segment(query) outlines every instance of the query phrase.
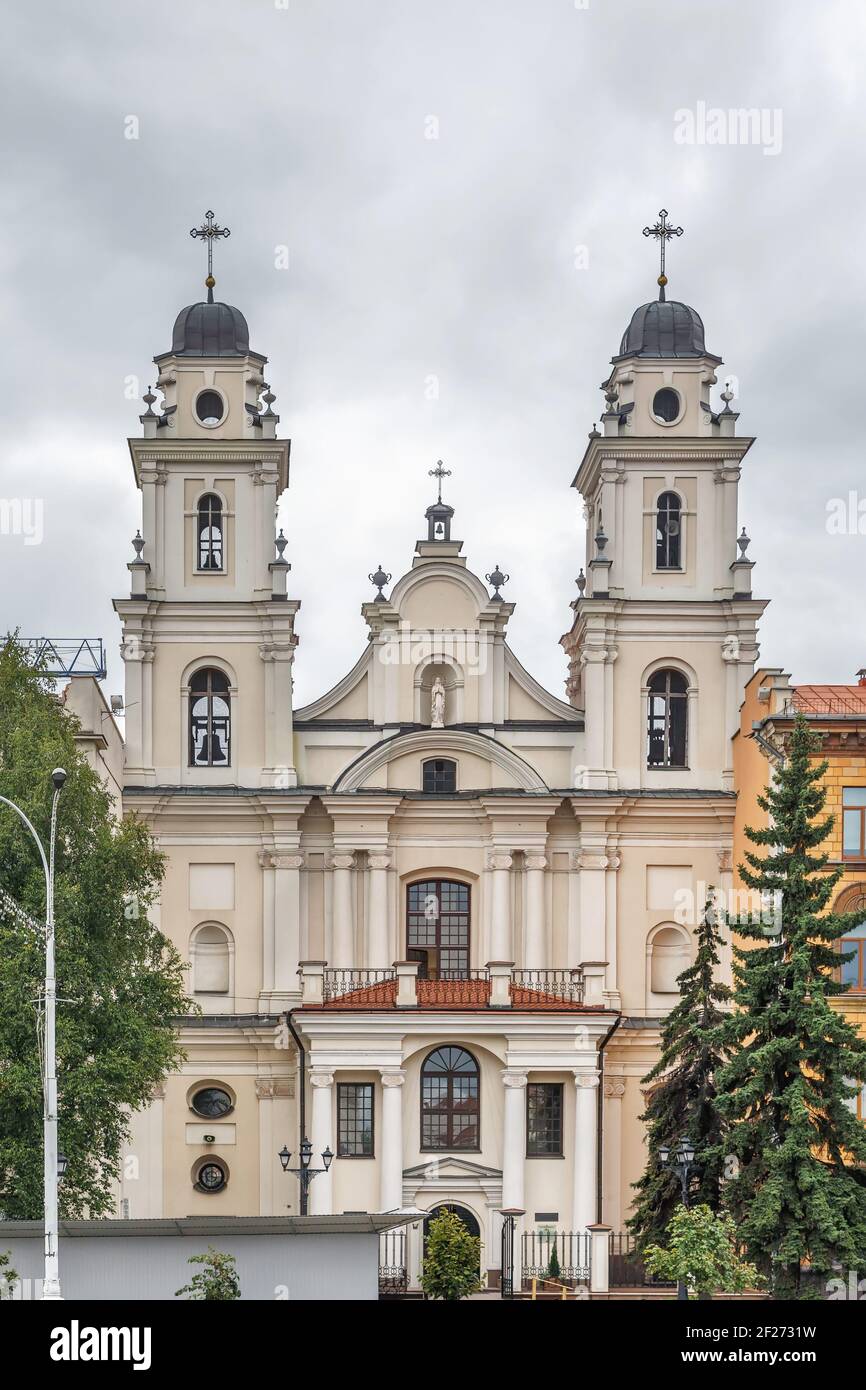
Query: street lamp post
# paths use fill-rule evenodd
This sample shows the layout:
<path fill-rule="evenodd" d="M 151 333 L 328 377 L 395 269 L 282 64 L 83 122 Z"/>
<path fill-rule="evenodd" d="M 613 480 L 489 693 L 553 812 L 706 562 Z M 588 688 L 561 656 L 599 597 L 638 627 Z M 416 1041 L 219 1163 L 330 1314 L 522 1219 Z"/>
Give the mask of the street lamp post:
<path fill-rule="evenodd" d="M 296 1168 L 289 1167 L 292 1155 L 285 1145 L 278 1153 L 283 1171 L 291 1173 L 298 1177 L 300 1184 L 300 1214 L 305 1215 L 307 1211 L 309 1187 L 314 1177 L 329 1170 L 334 1156 L 329 1146 L 321 1153 L 323 1168 L 311 1168 L 312 1144 L 305 1136 L 300 1146 L 299 1161 L 300 1166 Z"/>
<path fill-rule="evenodd" d="M 57 1300 L 62 1298 L 59 1274 L 58 1231 L 58 1178 L 57 1095 L 55 1030 L 56 996 L 54 912 L 54 874 L 57 809 L 59 797 L 67 777 L 65 770 L 58 767 L 51 773 L 54 790 L 52 805 L 48 857 L 34 827 L 22 809 L 6 797 L 0 796 L 0 801 L 16 812 L 31 834 L 37 846 L 42 863 L 46 886 L 45 961 L 45 1010 L 43 1084 L 44 1137 L 44 1224 L 45 1230 L 43 1300 Z"/>
<path fill-rule="evenodd" d="M 661 1166 L 676 1173 L 681 1183 L 681 1199 L 684 1207 L 688 1209 L 691 1175 L 698 1170 L 698 1165 L 695 1161 L 696 1155 L 695 1148 L 689 1139 L 683 1136 L 673 1151 L 666 1145 L 661 1145 L 658 1152 Z M 678 1281 L 678 1300 L 688 1300 L 688 1293 L 685 1281 Z"/>

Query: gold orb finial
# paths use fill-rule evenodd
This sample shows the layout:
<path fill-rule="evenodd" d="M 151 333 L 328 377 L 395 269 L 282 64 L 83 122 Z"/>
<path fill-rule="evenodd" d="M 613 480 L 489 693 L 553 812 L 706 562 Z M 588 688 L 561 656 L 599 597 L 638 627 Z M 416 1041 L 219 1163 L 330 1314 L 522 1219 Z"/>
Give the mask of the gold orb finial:
<path fill-rule="evenodd" d="M 215 278 L 210 273 L 206 278 L 205 284 L 207 288 L 212 289 L 215 285 Z"/>
<path fill-rule="evenodd" d="M 662 287 L 668 283 L 668 279 L 666 275 L 662 274 L 658 277 L 657 282 Z"/>

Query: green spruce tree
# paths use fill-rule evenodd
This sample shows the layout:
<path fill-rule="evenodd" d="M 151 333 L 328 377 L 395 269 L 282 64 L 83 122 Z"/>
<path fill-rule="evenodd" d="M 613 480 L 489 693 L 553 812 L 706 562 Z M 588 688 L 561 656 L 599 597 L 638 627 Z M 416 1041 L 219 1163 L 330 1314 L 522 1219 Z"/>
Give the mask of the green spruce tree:
<path fill-rule="evenodd" d="M 697 1163 L 693 1199 L 715 1211 L 720 1206 L 720 1185 L 724 1156 L 721 1146 L 721 1119 L 715 1105 L 715 1075 L 722 1061 L 715 1038 L 724 1016 L 721 1007 L 732 992 L 718 980 L 720 938 L 714 888 L 710 889 L 696 934 L 697 946 L 695 962 L 678 976 L 680 1000 L 663 1021 L 660 1059 L 644 1079 L 644 1085 L 655 1085 L 641 1119 L 646 1123 L 648 1155 L 645 1171 L 635 1186 L 638 1193 L 634 1214 L 627 1223 L 641 1250 L 651 1243 L 662 1243 L 668 1224 L 681 1203 L 681 1188 L 678 1174 L 660 1164 L 659 1149 L 665 1145 L 673 1149 L 683 1136 L 695 1145 Z"/>
<path fill-rule="evenodd" d="M 825 1276 L 838 1261 L 849 1271 L 866 1268 L 866 1130 L 850 1106 L 859 1084 L 866 1080 L 866 1041 L 831 1003 L 844 989 L 836 977 L 841 958 L 837 943 L 858 918 L 853 914 L 826 913 L 842 870 L 829 868 L 829 855 L 820 851 L 834 821 L 823 813 L 827 795 L 821 783 L 828 764 L 813 762 L 821 742 L 799 715 L 792 730 L 787 758 L 759 804 L 770 815 L 767 829 L 746 829 L 747 838 L 765 853 L 746 852 L 742 880 L 775 908 L 738 922 L 736 931 L 755 945 L 734 951 L 735 1007 L 720 1029 L 720 1043 L 731 1055 L 718 1076 L 718 1106 L 731 1127 L 725 1141 L 732 1159 L 724 1199 L 757 1266 L 768 1278 L 776 1298 L 798 1297 L 802 1262 Z"/>

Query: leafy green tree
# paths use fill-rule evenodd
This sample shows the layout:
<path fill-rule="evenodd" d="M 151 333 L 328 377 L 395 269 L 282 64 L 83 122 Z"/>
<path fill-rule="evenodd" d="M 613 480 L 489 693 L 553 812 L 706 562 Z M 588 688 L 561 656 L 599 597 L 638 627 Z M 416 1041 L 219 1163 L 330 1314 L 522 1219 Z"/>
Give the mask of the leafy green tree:
<path fill-rule="evenodd" d="M 11 1295 L 12 1290 L 18 1278 L 17 1272 L 11 1266 L 11 1257 L 9 1251 L 0 1253 L 0 1298 Z"/>
<path fill-rule="evenodd" d="M 673 1170 L 660 1164 L 658 1150 L 666 1144 L 672 1151 L 683 1136 L 693 1142 L 697 1156 L 695 1200 L 718 1210 L 724 1154 L 720 1146 L 722 1121 L 715 1103 L 715 1075 L 723 1060 L 714 1038 L 725 1015 L 721 1007 L 730 997 L 730 989 L 718 981 L 720 937 L 714 889 L 710 889 L 696 934 L 697 946 L 695 962 L 678 976 L 679 1000 L 663 1021 L 660 1059 L 644 1079 L 645 1086 L 655 1084 L 642 1117 L 646 1124 L 648 1155 L 644 1173 L 635 1185 L 638 1195 L 634 1213 L 627 1223 L 641 1249 L 650 1242 L 660 1242 L 681 1199 L 680 1179 Z"/>
<path fill-rule="evenodd" d="M 553 1281 L 558 1281 L 561 1277 L 561 1268 L 558 1256 L 556 1241 L 554 1236 L 551 1244 L 549 1261 L 547 1268 L 547 1278 Z"/>
<path fill-rule="evenodd" d="M 426 1243 L 421 1281 L 423 1291 L 428 1298 L 449 1301 L 457 1301 L 479 1290 L 480 1238 L 472 1236 L 458 1214 L 445 1210 L 430 1222 Z"/>
<path fill-rule="evenodd" d="M 146 1106 L 155 1085 L 183 1059 L 171 1020 L 195 1010 L 185 994 L 182 959 L 147 916 L 162 879 L 162 859 L 143 823 L 132 818 L 117 822 L 103 784 L 76 747 L 77 722 L 63 710 L 51 683 L 30 665 L 11 636 L 0 647 L 0 792 L 23 808 L 47 847 L 52 793 L 51 770 L 61 764 L 68 773 L 59 808 L 55 887 L 59 1143 L 69 1162 L 61 1193 L 61 1211 L 66 1217 L 101 1216 L 112 1212 L 112 1179 L 117 1173 L 131 1112 Z M 0 887 L 8 896 L 0 897 L 0 1213 L 10 1219 L 36 1219 L 43 1210 L 42 1130 L 43 1110 L 36 1003 L 44 981 L 44 937 L 10 907 L 10 898 L 37 924 L 45 920 L 45 881 L 37 849 L 15 813 L 0 804 Z"/>
<path fill-rule="evenodd" d="M 643 1259 L 647 1272 L 663 1280 L 685 1284 L 690 1298 L 697 1298 L 719 1292 L 735 1293 L 760 1287 L 761 1279 L 754 1265 L 744 1261 L 738 1256 L 736 1227 L 730 1215 L 716 1213 L 705 1203 L 688 1208 L 681 1205 L 675 1212 L 667 1229 L 664 1246 L 653 1244 L 643 1250 Z"/>
<path fill-rule="evenodd" d="M 218 1251 L 209 1245 L 207 1253 L 189 1257 L 187 1263 L 203 1265 L 202 1269 L 194 1274 L 189 1283 L 176 1291 L 175 1297 L 188 1296 L 191 1301 L 232 1301 L 241 1299 L 240 1284 L 234 1256 Z"/>
<path fill-rule="evenodd" d="M 828 764 L 813 762 L 821 744 L 801 716 L 795 721 L 785 761 L 759 804 L 770 815 L 767 829 L 746 829 L 748 839 L 765 853 L 748 852 L 740 874 L 747 885 L 780 906 L 778 921 L 750 919 L 737 925 L 737 931 L 755 945 L 734 951 L 735 1006 L 719 1031 L 720 1044 L 731 1056 L 718 1075 L 718 1106 L 731 1127 L 725 1141 L 732 1160 L 724 1199 L 759 1269 L 769 1276 L 775 1297 L 797 1297 L 802 1264 L 825 1276 L 838 1261 L 847 1270 L 866 1266 L 866 1129 L 851 1110 L 858 1085 L 866 1079 L 866 1041 L 831 1003 L 844 990 L 836 975 L 842 958 L 836 944 L 857 919 L 855 914 L 826 913 L 842 870 L 829 868 L 828 854 L 820 851 L 834 820 L 822 814 L 827 796 L 821 782 Z"/>

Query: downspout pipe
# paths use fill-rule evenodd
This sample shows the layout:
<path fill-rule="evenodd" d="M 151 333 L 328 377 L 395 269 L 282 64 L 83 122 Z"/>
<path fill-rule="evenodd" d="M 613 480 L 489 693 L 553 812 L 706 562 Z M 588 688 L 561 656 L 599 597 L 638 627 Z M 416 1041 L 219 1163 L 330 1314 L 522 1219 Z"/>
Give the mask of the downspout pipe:
<path fill-rule="evenodd" d="M 294 1041 L 298 1051 L 299 1064 L 298 1069 L 298 1112 L 299 1132 L 298 1153 L 306 1133 L 306 1052 L 299 1035 L 295 1028 L 291 1011 L 286 1011 L 285 1018 L 287 1027 Z M 308 1195 L 305 1184 L 300 1182 L 300 1215 L 307 1215 Z"/>
<path fill-rule="evenodd" d="M 596 1184 L 596 1221 L 601 1223 L 603 1216 L 603 1169 L 604 1147 L 604 1052 L 611 1038 L 622 1022 L 622 1014 L 619 1014 L 607 1032 L 598 1049 L 599 1065 L 600 1072 L 597 1105 L 597 1124 L 598 1134 Z"/>

